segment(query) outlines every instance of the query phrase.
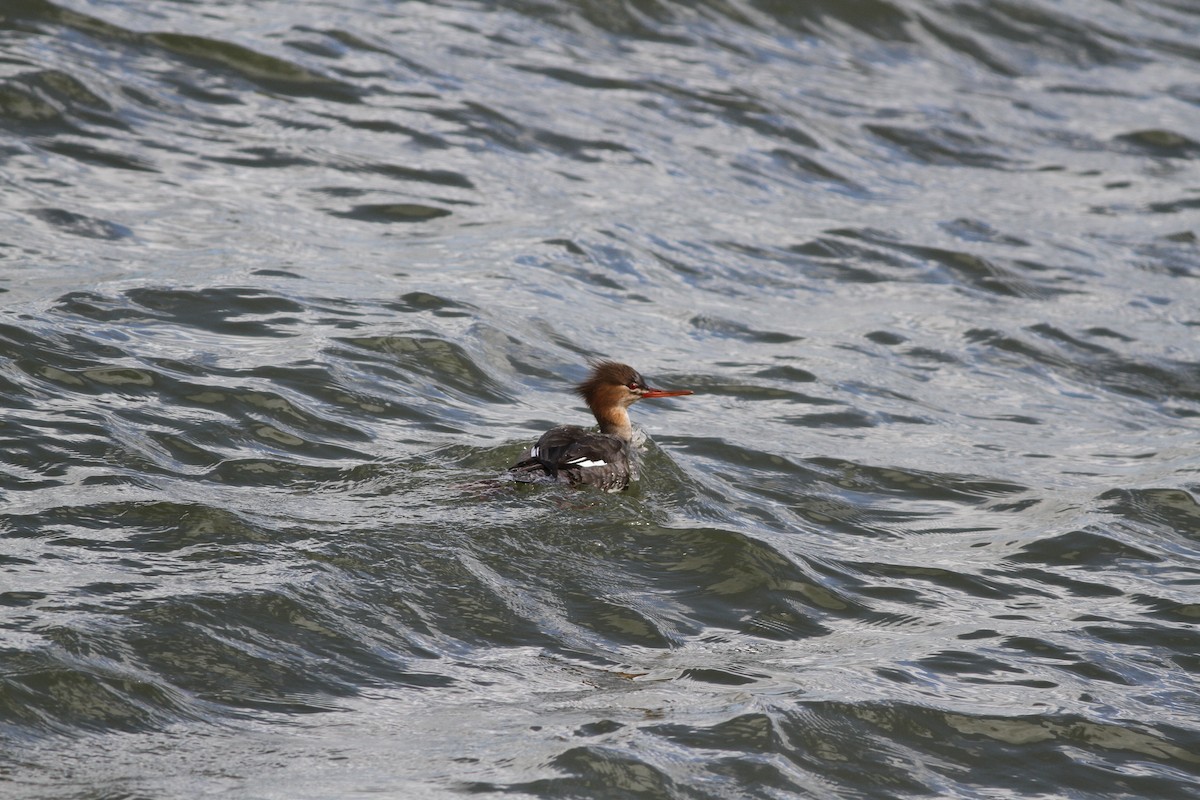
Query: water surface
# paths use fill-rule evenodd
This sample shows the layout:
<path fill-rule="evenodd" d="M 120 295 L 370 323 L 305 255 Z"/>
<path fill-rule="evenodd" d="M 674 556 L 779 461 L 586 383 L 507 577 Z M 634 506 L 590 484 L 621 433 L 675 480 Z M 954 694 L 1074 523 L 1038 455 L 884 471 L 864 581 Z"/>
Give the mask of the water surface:
<path fill-rule="evenodd" d="M 0 579 L 0 794 L 22 798 L 327 797 L 1191 797 L 1200 783 L 1200 503 L 1200 283 L 1200 12 L 1182 2 L 859 2 L 157 3 L 14 0 L 0 12 Z M 698 394 L 633 409 L 649 438 L 643 481 L 622 495 L 512 487 L 502 473 L 546 426 L 588 421 L 569 388 L 598 356 L 631 362 L 657 384 Z"/>

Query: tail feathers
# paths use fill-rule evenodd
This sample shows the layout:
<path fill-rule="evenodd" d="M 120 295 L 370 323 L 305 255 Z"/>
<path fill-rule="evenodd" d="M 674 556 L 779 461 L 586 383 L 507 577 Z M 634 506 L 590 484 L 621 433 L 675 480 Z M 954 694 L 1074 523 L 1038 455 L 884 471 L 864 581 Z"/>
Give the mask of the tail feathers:
<path fill-rule="evenodd" d="M 533 483 L 557 479 L 557 474 L 555 470 L 544 462 L 534 458 L 528 458 L 517 463 L 508 470 L 517 482 Z"/>

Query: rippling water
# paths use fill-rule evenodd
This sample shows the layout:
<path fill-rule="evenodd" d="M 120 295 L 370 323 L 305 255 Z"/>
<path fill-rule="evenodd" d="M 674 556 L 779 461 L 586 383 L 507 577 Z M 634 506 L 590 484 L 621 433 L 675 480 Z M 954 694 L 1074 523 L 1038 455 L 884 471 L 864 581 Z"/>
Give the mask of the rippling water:
<path fill-rule="evenodd" d="M 0 7 L 0 499 L 0 795 L 26 798 L 387 797 L 1194 797 L 1200 783 L 1200 246 L 1200 9 L 1182 0 L 836 1 L 259 2 L 211 4 L 10 0 Z M 502 472 L 546 426 L 588 419 L 569 389 L 592 356 L 628 360 L 655 382 L 697 395 L 633 409 L 650 438 L 642 482 L 622 495 L 513 487 Z"/>

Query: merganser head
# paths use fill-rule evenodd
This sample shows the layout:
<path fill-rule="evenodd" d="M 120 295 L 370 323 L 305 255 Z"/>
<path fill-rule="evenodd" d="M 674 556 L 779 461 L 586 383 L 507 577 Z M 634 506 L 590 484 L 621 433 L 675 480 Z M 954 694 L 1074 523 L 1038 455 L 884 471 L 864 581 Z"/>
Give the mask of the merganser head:
<path fill-rule="evenodd" d="M 576 387 L 576 391 L 586 402 L 596 418 L 603 432 L 629 440 L 633 434 L 626 409 L 635 402 L 644 399 L 681 396 L 694 394 L 691 390 L 665 390 L 649 387 L 639 372 L 627 365 L 610 361 L 593 363 L 590 376 Z"/>

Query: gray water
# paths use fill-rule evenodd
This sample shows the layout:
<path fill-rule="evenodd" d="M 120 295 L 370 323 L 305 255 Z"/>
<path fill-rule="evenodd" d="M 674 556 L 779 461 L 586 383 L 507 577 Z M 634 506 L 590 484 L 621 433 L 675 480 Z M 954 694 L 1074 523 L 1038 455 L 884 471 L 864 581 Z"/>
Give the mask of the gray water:
<path fill-rule="evenodd" d="M 1200 6 L 1186 0 L 833 1 L 175 2 L 4 0 L 0 19 L 0 796 L 26 798 L 315 798 L 384 797 L 627 798 L 1196 797 L 1200 789 L 1200 247 Z M 629 361 L 656 384 L 697 394 L 633 408 L 648 440 L 642 481 L 621 495 L 512 485 L 503 472 L 547 426 L 589 421 L 570 389 L 592 357 Z"/>

